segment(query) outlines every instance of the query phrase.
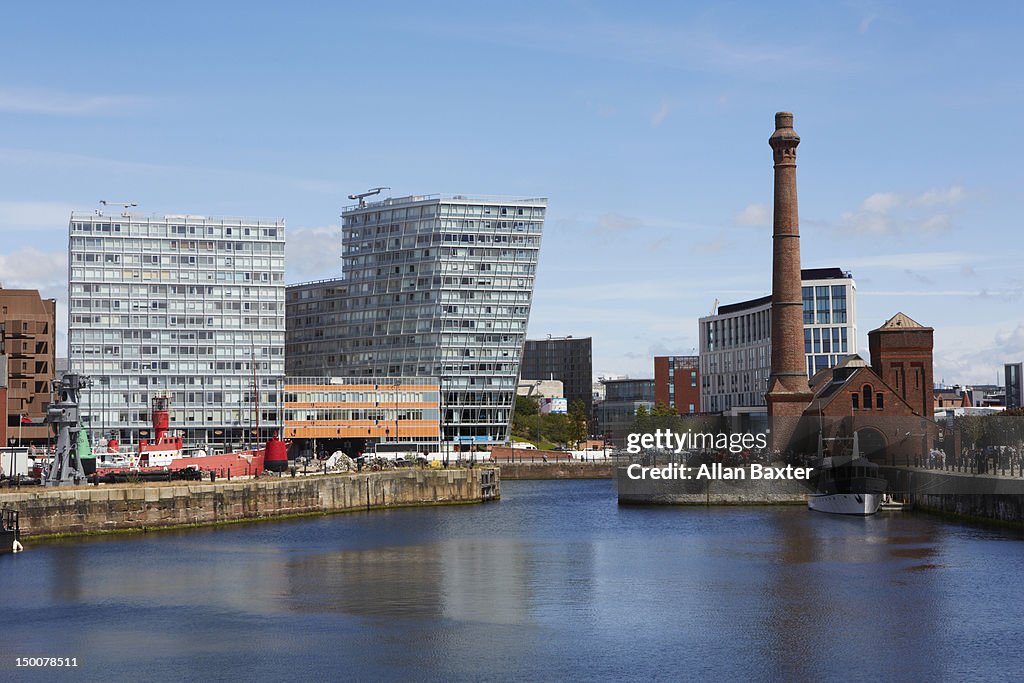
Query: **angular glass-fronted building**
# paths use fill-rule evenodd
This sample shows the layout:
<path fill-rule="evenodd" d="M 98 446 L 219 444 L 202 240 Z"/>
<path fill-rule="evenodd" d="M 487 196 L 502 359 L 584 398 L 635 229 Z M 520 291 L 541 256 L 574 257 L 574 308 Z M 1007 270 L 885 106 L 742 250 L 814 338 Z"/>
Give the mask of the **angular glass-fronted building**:
<path fill-rule="evenodd" d="M 281 389 L 284 372 L 284 221 L 203 217 L 190 215 L 147 216 L 132 214 L 73 213 L 69 228 L 69 364 L 71 371 L 90 376 L 94 387 L 84 396 L 83 415 L 95 435 L 117 431 L 123 442 L 133 442 L 149 434 L 151 397 L 170 396 L 172 429 L 184 430 L 187 443 L 231 445 L 251 442 L 258 422 L 261 440 L 281 425 Z"/>
<path fill-rule="evenodd" d="M 530 309 L 547 199 L 518 199 L 428 195 L 397 198 L 348 207 L 343 212 L 343 279 L 289 286 L 288 292 L 287 374 L 359 377 L 435 377 L 441 381 L 441 410 L 445 439 L 458 443 L 506 443 Z"/>

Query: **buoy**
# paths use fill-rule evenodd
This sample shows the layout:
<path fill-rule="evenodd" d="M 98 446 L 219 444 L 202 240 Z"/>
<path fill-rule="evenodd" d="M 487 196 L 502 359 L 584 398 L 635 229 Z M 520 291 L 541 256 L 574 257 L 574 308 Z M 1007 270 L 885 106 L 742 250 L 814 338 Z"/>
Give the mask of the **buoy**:
<path fill-rule="evenodd" d="M 13 540 L 12 553 L 16 553 L 20 552 L 24 549 L 22 545 L 18 540 Z"/>

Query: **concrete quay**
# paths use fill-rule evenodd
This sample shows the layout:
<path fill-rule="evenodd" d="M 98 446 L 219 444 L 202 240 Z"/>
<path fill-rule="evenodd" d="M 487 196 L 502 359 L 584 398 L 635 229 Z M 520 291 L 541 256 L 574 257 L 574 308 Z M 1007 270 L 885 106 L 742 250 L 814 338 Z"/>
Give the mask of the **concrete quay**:
<path fill-rule="evenodd" d="M 134 484 L 32 489 L 0 494 L 0 506 L 19 510 L 22 536 L 78 535 L 125 530 L 207 525 L 281 517 L 403 507 L 473 503 L 500 499 L 500 481 L 498 468 L 476 467 L 471 469 L 426 470 L 421 469 L 297 477 L 262 477 L 254 480 L 208 483 Z"/>
<path fill-rule="evenodd" d="M 498 464 L 502 479 L 509 480 L 539 480 L 562 479 L 610 479 L 615 477 L 616 464 L 607 463 L 560 460 L 551 462 L 510 462 Z"/>
<path fill-rule="evenodd" d="M 914 509 L 968 521 L 1001 524 L 1024 529 L 1024 479 L 988 474 L 980 474 L 909 467 L 884 466 L 879 469 L 888 482 L 888 490 L 896 496 L 905 497 Z"/>

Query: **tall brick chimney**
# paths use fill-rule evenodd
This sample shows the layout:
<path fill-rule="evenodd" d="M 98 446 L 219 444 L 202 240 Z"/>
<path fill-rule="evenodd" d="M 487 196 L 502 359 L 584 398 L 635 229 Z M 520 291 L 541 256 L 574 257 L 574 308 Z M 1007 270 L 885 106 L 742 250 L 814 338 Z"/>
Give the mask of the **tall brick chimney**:
<path fill-rule="evenodd" d="M 793 113 L 780 112 L 775 115 L 775 130 L 769 140 L 774 160 L 773 278 L 771 320 L 771 369 L 766 397 L 773 448 L 784 451 L 789 447 L 800 418 L 813 397 L 808 384 L 804 352 L 799 231 L 796 178 L 796 148 L 801 140 L 793 128 Z"/>

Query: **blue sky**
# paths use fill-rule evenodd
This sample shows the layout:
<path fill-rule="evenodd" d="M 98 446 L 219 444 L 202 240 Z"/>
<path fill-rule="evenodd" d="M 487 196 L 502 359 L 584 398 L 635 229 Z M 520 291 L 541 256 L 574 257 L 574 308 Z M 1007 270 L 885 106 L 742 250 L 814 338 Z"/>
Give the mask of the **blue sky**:
<path fill-rule="evenodd" d="M 33 286 L 65 300 L 67 220 L 71 209 L 92 210 L 100 199 L 135 201 L 141 211 L 282 217 L 288 220 L 289 282 L 331 277 L 340 271 L 339 213 L 349 193 L 384 184 L 397 195 L 434 192 L 547 196 L 550 204 L 529 335 L 594 336 L 595 372 L 652 376 L 654 354 L 693 352 L 697 345 L 697 319 L 713 306 L 770 293 L 772 166 L 768 141 L 775 111 L 792 110 L 800 137 L 798 168 L 804 267 L 841 266 L 856 276 L 863 355 L 867 332 L 899 310 L 936 329 L 936 378 L 950 382 L 993 382 L 1003 362 L 1024 360 L 1021 212 L 1024 102 L 1023 9 L 1015 3 L 649 3 L 186 3 L 7 3 L 0 11 L 0 210 L 0 279 L 6 287 Z"/>

